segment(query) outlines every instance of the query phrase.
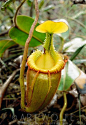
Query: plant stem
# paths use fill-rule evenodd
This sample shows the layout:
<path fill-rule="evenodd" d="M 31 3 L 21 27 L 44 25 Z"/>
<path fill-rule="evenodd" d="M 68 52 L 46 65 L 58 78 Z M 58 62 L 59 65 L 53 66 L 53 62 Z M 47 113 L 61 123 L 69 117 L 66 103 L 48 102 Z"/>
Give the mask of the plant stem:
<path fill-rule="evenodd" d="M 17 18 L 16 20 L 17 16 L 19 10 L 26 0 L 22 0 L 22 1 L 18 7 L 15 14 L 14 19 L 14 24 L 17 28 Z"/>
<path fill-rule="evenodd" d="M 60 125 L 63 125 L 63 115 L 66 109 L 67 105 L 67 101 L 66 92 L 64 91 L 63 95 L 64 99 L 64 104 L 62 109 L 60 113 Z M 67 62 L 64 69 L 64 73 L 63 84 L 63 90 L 65 90 L 65 84 L 66 77 L 66 73 L 68 69 L 68 64 Z"/>
<path fill-rule="evenodd" d="M 64 105 L 60 113 L 60 125 L 63 125 L 63 115 L 67 106 L 67 100 L 66 93 L 65 91 L 63 95 L 64 97 Z"/>
<path fill-rule="evenodd" d="M 27 60 L 28 50 L 29 44 L 31 40 L 33 33 L 35 27 L 38 21 L 39 15 L 38 6 L 38 2 L 39 1 L 35 0 L 35 6 L 36 16 L 34 21 L 32 25 L 30 30 L 29 35 L 26 41 L 25 46 L 23 57 L 23 58 L 20 71 L 20 79 L 21 93 L 21 108 L 26 111 L 28 110 L 28 107 L 25 106 L 25 92 L 24 79 L 24 73 L 26 61 Z"/>
<path fill-rule="evenodd" d="M 61 37 L 60 36 L 61 41 L 60 48 L 59 46 L 58 52 L 62 52 L 64 44 L 64 39 Z"/>
<path fill-rule="evenodd" d="M 80 97 L 80 93 L 78 93 L 79 105 L 79 112 L 80 124 L 81 125 L 81 104 Z"/>

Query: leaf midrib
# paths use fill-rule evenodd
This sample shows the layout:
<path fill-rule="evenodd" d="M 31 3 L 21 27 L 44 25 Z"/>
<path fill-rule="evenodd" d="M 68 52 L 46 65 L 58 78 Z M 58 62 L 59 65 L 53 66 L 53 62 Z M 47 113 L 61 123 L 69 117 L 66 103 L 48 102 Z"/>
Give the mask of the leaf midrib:
<path fill-rule="evenodd" d="M 43 43 L 43 41 L 42 41 L 35 36 L 33 34 L 32 37 L 39 41 L 42 45 Z M 29 31 L 28 33 L 22 29 L 18 26 L 17 27 L 18 29 L 25 33 L 29 35 Z M 15 26 L 14 28 L 16 28 Z"/>

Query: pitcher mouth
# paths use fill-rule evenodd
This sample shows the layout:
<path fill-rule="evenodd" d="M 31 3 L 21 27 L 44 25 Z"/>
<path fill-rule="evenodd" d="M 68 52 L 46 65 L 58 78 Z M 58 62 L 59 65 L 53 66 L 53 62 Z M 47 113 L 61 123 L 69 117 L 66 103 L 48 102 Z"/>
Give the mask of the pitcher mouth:
<path fill-rule="evenodd" d="M 56 73 L 59 72 L 64 68 L 65 64 L 65 63 L 62 57 L 59 53 L 55 53 L 57 54 L 57 58 L 55 61 L 49 53 L 47 53 L 44 55 L 40 50 L 38 50 L 34 52 L 28 57 L 27 62 L 27 64 L 29 68 L 35 70 L 35 71 L 39 71 L 44 73 L 48 73 L 48 72 L 52 73 Z M 44 59 L 46 55 L 46 61 L 44 62 L 44 60 Z M 43 61 L 45 64 L 46 63 L 44 67 L 44 65 L 43 63 L 42 65 Z"/>

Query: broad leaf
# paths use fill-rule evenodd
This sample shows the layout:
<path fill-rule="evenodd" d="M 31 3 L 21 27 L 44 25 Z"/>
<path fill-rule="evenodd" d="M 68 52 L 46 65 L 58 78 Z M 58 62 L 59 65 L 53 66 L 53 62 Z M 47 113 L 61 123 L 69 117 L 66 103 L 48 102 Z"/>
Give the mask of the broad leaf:
<path fill-rule="evenodd" d="M 77 66 L 74 64 L 69 60 L 68 59 L 68 63 L 67 61 L 65 68 L 62 70 L 62 74 L 60 84 L 58 90 L 63 91 L 65 91 L 69 89 L 72 84 L 73 82 L 74 84 L 74 80 L 79 76 L 80 72 Z M 65 81 L 64 82 L 64 80 L 65 80 Z"/>
<path fill-rule="evenodd" d="M 11 28 L 10 32 L 9 30 L 9 36 L 17 43 L 24 46 L 27 38 L 28 38 L 28 35 L 33 22 L 34 22 L 34 19 L 30 18 L 32 17 L 22 16 L 17 16 L 17 24 L 18 28 L 15 27 Z M 45 34 L 44 33 L 40 33 L 34 30 L 33 35 L 33 36 L 29 45 L 30 47 L 34 47 L 39 45 L 43 43 L 45 38 Z M 39 25 L 38 23 L 36 26 Z"/>
<path fill-rule="evenodd" d="M 10 36 L 17 44 L 22 45 L 24 46 L 26 41 L 28 37 L 28 34 L 24 33 L 26 32 L 23 32 L 20 30 L 14 27 L 10 30 L 9 34 Z M 30 47 L 34 47 L 40 45 L 41 44 L 38 40 L 33 37 L 32 38 L 29 45 Z"/>
<path fill-rule="evenodd" d="M 1 40 L 0 43 L 0 58 L 2 56 L 5 50 L 12 46 L 16 44 L 13 40 Z"/>

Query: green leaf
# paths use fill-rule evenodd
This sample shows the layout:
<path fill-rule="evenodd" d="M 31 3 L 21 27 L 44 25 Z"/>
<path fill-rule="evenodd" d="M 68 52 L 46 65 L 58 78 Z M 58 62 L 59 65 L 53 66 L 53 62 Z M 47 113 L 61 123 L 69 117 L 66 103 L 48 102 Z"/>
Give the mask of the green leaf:
<path fill-rule="evenodd" d="M 24 16 L 19 15 L 21 16 L 17 16 L 17 24 L 18 28 L 15 27 L 11 28 L 10 32 L 9 30 L 9 35 L 11 38 L 12 39 L 17 43 L 24 46 L 27 38 L 28 38 L 28 35 L 31 27 L 34 21 L 35 20 L 30 17 Z M 45 34 L 44 33 L 40 33 L 34 30 L 33 35 L 33 36 L 29 45 L 30 47 L 34 47 L 40 45 L 44 42 L 45 38 Z M 36 26 L 39 25 L 38 23 Z"/>
<path fill-rule="evenodd" d="M 14 13 L 14 11 L 12 7 L 8 6 L 7 8 L 13 15 Z"/>
<path fill-rule="evenodd" d="M 80 72 L 77 66 L 74 64 L 69 60 L 68 59 L 68 63 L 67 61 L 65 68 L 62 70 L 62 74 L 60 84 L 58 90 L 63 91 L 67 91 L 70 87 L 72 84 L 73 82 L 74 84 L 74 80 L 79 76 Z M 64 80 L 65 78 L 65 82 Z"/>
<path fill-rule="evenodd" d="M 80 52 L 86 44 L 82 46 L 74 52 L 75 53 L 71 56 L 70 60 L 73 61 L 75 58 Z"/>
<path fill-rule="evenodd" d="M 33 1 L 34 0 L 27 0 L 28 7 L 29 6 L 31 6 Z"/>
<path fill-rule="evenodd" d="M 0 56 L 1 58 L 5 50 L 12 46 L 16 44 L 13 40 L 1 40 L 0 43 Z"/>
<path fill-rule="evenodd" d="M 39 4 L 39 9 L 41 9 L 44 4 L 44 0 L 41 0 Z"/>
<path fill-rule="evenodd" d="M 13 40 L 13 42 L 14 40 L 17 44 L 22 45 L 24 46 L 26 41 L 28 37 L 28 34 L 24 33 L 26 32 L 23 32 L 20 30 L 14 27 L 9 31 L 9 35 Z M 40 43 L 37 39 L 36 40 L 33 36 L 30 42 L 29 47 L 34 47 L 40 45 L 41 45 L 41 41 Z"/>
<path fill-rule="evenodd" d="M 3 10 L 4 11 L 7 6 L 8 8 L 8 6 L 11 2 L 15 2 L 15 0 L 6 0 L 6 1 L 1 8 L 1 10 Z"/>

